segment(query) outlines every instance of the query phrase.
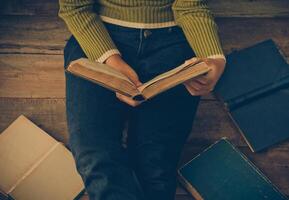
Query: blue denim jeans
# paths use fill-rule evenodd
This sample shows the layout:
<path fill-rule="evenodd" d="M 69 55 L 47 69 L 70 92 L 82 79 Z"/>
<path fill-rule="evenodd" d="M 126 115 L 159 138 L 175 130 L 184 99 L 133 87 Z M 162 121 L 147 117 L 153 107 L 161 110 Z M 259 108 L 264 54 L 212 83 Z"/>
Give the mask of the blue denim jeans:
<path fill-rule="evenodd" d="M 199 97 L 190 95 L 183 85 L 177 86 L 147 101 L 136 107 L 131 107 L 116 98 L 115 93 L 95 84 L 65 72 L 66 80 L 66 112 L 69 135 L 69 146 L 75 159 L 77 168 L 84 182 L 87 191 L 91 200 L 171 200 L 175 199 L 176 183 L 176 170 L 182 149 L 191 130 L 192 124 L 199 101 Z M 121 53 L 123 58 L 137 73 L 141 81 L 144 82 L 159 74 L 178 66 L 186 60 L 194 56 L 193 52 L 180 28 L 176 27 L 153 29 L 140 29 L 130 28 L 104 23 L 112 39 Z M 65 67 L 72 61 L 81 57 L 86 57 L 82 49 L 75 38 L 71 36 L 64 49 Z M 127 132 L 127 142 L 126 147 L 122 145 L 123 132 L 125 125 Z"/>

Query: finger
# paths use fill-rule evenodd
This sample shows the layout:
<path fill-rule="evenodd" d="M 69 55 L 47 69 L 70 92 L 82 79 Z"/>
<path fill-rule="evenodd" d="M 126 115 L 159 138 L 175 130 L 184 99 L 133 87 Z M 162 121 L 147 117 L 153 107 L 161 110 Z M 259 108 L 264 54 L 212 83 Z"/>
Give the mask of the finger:
<path fill-rule="evenodd" d="M 138 87 L 142 85 L 142 84 L 139 79 L 138 75 L 133 71 L 130 71 L 130 75 L 127 77 Z"/>
<path fill-rule="evenodd" d="M 119 93 L 116 93 L 116 97 L 123 102 L 126 103 L 131 106 L 134 107 L 140 104 L 142 102 L 136 101 L 135 101 L 129 97 L 126 96 Z"/>
<path fill-rule="evenodd" d="M 197 91 L 195 94 L 199 96 L 202 96 L 207 95 L 211 92 L 208 90 L 200 90 L 202 91 Z"/>
<path fill-rule="evenodd" d="M 195 80 L 191 80 L 187 82 L 186 83 L 186 84 L 198 91 L 199 90 L 206 89 L 207 87 L 207 86 L 202 84 Z"/>
<path fill-rule="evenodd" d="M 133 107 L 135 107 L 139 104 L 138 103 L 130 99 L 126 99 L 125 97 L 121 96 L 117 96 L 118 99 L 123 102 Z"/>
<path fill-rule="evenodd" d="M 196 96 L 200 96 L 207 95 L 211 92 L 208 90 L 197 90 L 199 91 L 192 89 L 194 88 L 187 87 L 187 88 L 191 95 Z"/>
<path fill-rule="evenodd" d="M 197 96 L 197 91 L 193 88 L 186 84 L 184 84 L 186 88 L 189 92 L 191 95 L 196 96 Z"/>
<path fill-rule="evenodd" d="M 214 89 L 209 87 L 208 88 L 204 88 L 200 90 L 197 90 L 190 86 L 191 85 L 185 84 L 184 84 L 187 89 L 190 93 L 191 95 L 196 96 L 206 95 L 210 93 L 210 92 Z"/>
<path fill-rule="evenodd" d="M 193 79 L 204 85 L 207 85 L 211 83 L 212 82 L 206 75 L 203 75 L 199 76 Z"/>
<path fill-rule="evenodd" d="M 138 87 L 141 85 L 143 84 L 141 83 L 138 76 L 134 70 L 132 70 L 129 66 L 125 71 L 124 69 L 124 74 Z"/>

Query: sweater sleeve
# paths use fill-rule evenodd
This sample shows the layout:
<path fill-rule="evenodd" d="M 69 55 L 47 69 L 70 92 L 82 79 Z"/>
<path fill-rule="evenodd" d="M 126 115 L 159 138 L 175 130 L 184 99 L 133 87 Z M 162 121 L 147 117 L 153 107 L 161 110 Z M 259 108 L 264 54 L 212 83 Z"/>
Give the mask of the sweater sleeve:
<path fill-rule="evenodd" d="M 64 20 L 67 26 L 70 31 L 74 36 L 79 43 L 87 57 L 91 60 L 100 62 L 104 62 L 110 55 L 116 54 L 120 54 L 110 36 L 99 16 L 96 13 L 93 8 L 94 6 L 94 0 L 59 0 L 60 9 L 58 14 L 60 18 Z"/>
<path fill-rule="evenodd" d="M 197 57 L 209 57 L 213 58 L 216 57 L 220 57 L 225 59 L 224 55 L 217 32 L 218 28 L 211 13 L 203 0 L 175 0 L 172 6 L 173 11 L 175 20 L 177 25 L 181 27 L 190 45 L 194 51 Z"/>

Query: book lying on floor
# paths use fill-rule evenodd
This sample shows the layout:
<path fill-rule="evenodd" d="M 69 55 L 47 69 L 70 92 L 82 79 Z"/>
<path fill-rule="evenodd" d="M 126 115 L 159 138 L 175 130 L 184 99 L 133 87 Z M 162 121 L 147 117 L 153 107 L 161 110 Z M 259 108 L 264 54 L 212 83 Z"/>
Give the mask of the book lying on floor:
<path fill-rule="evenodd" d="M 84 189 L 84 185 L 80 176 L 77 172 L 73 157 L 70 151 L 61 143 L 57 141 L 30 121 L 21 114 L 0 136 L 0 190 L 2 194 L 0 197 L 4 199 L 9 196 L 9 199 L 24 200 L 53 200 L 51 199 L 64 200 L 73 199 L 80 195 Z"/>
<path fill-rule="evenodd" d="M 233 52 L 227 56 L 227 65 L 223 75 L 216 86 L 215 91 L 216 96 L 224 102 L 229 114 L 241 132 L 249 146 L 253 152 L 259 151 L 289 138 L 289 66 L 272 40 L 267 40 L 251 47 L 238 51 Z"/>
<path fill-rule="evenodd" d="M 81 58 L 71 62 L 66 71 L 96 83 L 113 91 L 115 91 L 137 100 L 146 100 L 158 94 L 190 79 L 206 73 L 211 69 L 203 62 L 199 62 L 194 64 L 189 64 L 185 63 L 179 66 L 156 77 L 137 88 L 127 77 L 111 67 L 105 64 L 100 63 L 91 61 L 85 58 Z"/>
<path fill-rule="evenodd" d="M 285 200 L 287 199 L 270 181 L 263 173 L 234 146 L 225 138 L 222 138 L 184 165 L 178 170 L 178 177 L 180 181 L 189 192 L 198 200 Z"/>

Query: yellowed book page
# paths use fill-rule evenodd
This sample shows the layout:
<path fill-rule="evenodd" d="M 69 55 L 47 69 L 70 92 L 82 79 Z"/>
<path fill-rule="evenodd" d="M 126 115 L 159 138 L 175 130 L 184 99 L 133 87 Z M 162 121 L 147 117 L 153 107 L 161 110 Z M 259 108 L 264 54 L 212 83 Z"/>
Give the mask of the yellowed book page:
<path fill-rule="evenodd" d="M 58 143 L 52 150 L 39 164 L 31 173 L 27 174 L 26 178 L 21 182 L 17 186 L 10 194 L 16 199 L 27 200 L 50 200 L 54 199 L 61 200 L 71 200 L 75 198 L 84 188 L 82 180 L 79 174 L 77 173 L 75 163 L 72 155 L 62 144 Z"/>
<path fill-rule="evenodd" d="M 97 62 L 94 62 L 89 60 L 85 58 L 80 58 L 80 59 L 73 61 L 72 61 L 70 65 L 78 64 L 82 66 L 91 70 L 97 71 L 108 75 L 113 76 L 120 79 L 124 80 L 132 84 L 133 84 L 127 77 L 118 71 L 108 65 Z"/>
<path fill-rule="evenodd" d="M 26 116 L 20 115 L 0 136 L 0 189 L 6 193 L 9 193 L 12 188 L 25 173 L 29 170 L 31 166 L 45 154 L 57 141 L 55 140 L 45 132 L 38 127 L 25 117 Z"/>
<path fill-rule="evenodd" d="M 198 63 L 194 65 L 183 63 L 183 64 L 175 68 L 164 73 L 157 76 L 149 81 L 145 83 L 139 87 L 138 88 L 138 89 L 140 92 L 144 90 L 144 89 L 150 85 L 151 85 L 163 79 L 165 79 L 176 74 L 181 71 L 189 67 L 191 67 L 199 65 L 200 63 Z M 204 62 L 200 62 L 202 63 Z"/>
<path fill-rule="evenodd" d="M 210 69 L 205 63 L 201 63 L 197 66 L 196 64 L 194 67 L 187 68 L 178 72 L 174 76 L 170 76 L 146 87 L 142 92 L 143 97 L 146 99 L 152 98 L 154 96 L 179 84 L 189 79 L 194 78 L 198 76 L 208 72 Z"/>
<path fill-rule="evenodd" d="M 123 94 L 130 97 L 135 95 L 139 93 L 139 92 L 134 84 L 125 80 L 106 74 L 108 73 L 103 73 L 97 70 L 85 67 L 77 62 L 72 65 L 68 67 L 68 71 L 71 73 L 83 78 L 91 81 L 106 88 Z"/>

